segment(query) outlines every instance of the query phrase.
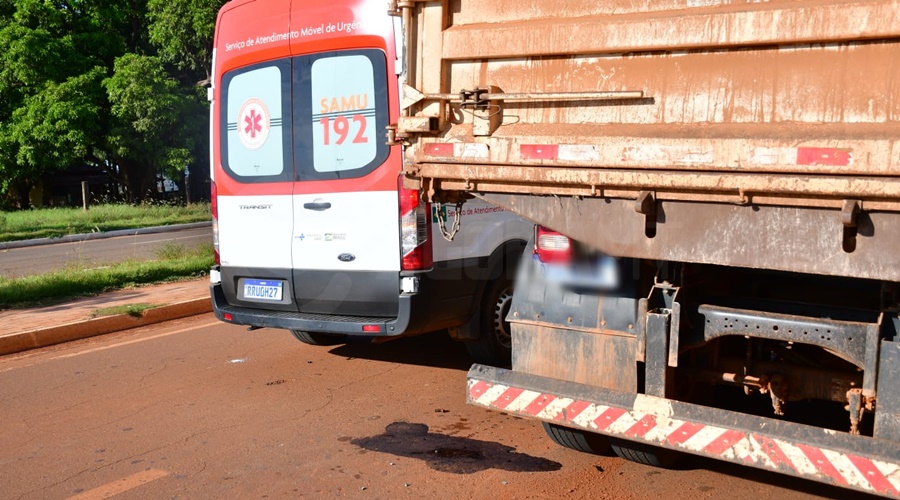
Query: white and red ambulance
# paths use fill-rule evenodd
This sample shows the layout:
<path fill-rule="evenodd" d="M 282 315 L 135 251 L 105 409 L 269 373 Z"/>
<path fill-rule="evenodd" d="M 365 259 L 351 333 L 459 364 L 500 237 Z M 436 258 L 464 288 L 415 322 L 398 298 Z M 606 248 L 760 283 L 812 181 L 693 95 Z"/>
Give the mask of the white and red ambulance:
<path fill-rule="evenodd" d="M 394 23 L 382 0 L 234 0 L 220 10 L 216 30 L 211 99 L 212 202 L 215 234 L 216 262 L 211 274 L 211 293 L 216 317 L 232 324 L 289 329 L 302 342 L 319 345 L 340 343 L 352 336 L 374 338 L 413 334 L 447 328 L 481 361 L 501 361 L 509 355 L 510 335 L 504 320 L 511 296 L 512 277 L 533 225 L 490 205 L 467 202 L 464 217 L 468 229 L 450 243 L 440 236 L 437 217 L 455 216 L 434 210 L 420 199 L 420 193 L 401 187 L 401 147 L 386 144 L 386 126 L 396 122 L 400 112 Z"/>

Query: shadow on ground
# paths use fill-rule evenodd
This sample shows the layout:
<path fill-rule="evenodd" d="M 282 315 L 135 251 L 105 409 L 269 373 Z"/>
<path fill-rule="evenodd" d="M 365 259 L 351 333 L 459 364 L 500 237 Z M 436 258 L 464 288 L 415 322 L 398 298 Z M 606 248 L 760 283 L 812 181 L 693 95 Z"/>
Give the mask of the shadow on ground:
<path fill-rule="evenodd" d="M 396 422 L 388 425 L 384 433 L 376 436 L 353 439 L 351 443 L 366 450 L 391 454 L 398 456 L 422 460 L 433 470 L 456 474 L 470 474 L 489 469 L 497 469 L 515 472 L 540 472 L 555 471 L 561 469 L 561 464 L 547 459 L 516 452 L 514 448 L 493 442 L 472 439 L 429 432 L 428 426 L 420 423 Z"/>
<path fill-rule="evenodd" d="M 445 330 L 407 338 L 401 338 L 381 343 L 357 342 L 350 343 L 333 348 L 329 352 L 334 355 L 343 356 L 349 359 L 355 358 L 431 367 L 456 369 L 464 371 L 468 370 L 472 364 L 463 344 L 452 340 Z"/>

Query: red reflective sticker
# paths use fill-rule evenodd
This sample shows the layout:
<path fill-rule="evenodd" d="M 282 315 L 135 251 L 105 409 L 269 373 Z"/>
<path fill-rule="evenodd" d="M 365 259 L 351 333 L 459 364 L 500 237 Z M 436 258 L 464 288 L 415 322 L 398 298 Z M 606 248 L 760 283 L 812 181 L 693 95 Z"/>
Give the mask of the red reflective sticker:
<path fill-rule="evenodd" d="M 797 165 L 812 166 L 816 165 L 821 166 L 849 166 L 852 160 L 852 150 L 848 149 L 830 148 L 822 148 L 802 147 L 797 149 Z"/>
<path fill-rule="evenodd" d="M 429 156 L 446 157 L 452 157 L 454 154 L 454 144 L 450 143 L 429 143 L 424 145 L 424 150 L 425 154 Z"/>
<path fill-rule="evenodd" d="M 558 157 L 559 147 L 558 145 L 544 145 L 522 144 L 520 147 L 520 156 L 524 159 L 555 159 Z"/>

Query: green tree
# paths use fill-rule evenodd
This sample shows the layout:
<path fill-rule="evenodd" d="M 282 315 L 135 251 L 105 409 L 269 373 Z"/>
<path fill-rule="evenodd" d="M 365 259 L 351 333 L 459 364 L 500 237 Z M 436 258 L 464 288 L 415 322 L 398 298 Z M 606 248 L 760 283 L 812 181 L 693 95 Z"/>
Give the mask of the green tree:
<path fill-rule="evenodd" d="M 100 86 L 105 70 L 101 67 L 96 67 L 82 74 L 71 77 L 60 83 L 48 82 L 40 91 L 26 97 L 22 105 L 13 112 L 9 130 L 9 138 L 18 144 L 16 160 L 19 164 L 37 168 L 60 169 L 81 161 L 89 155 L 95 141 L 100 135 L 100 126 L 97 120 L 105 103 L 105 97 Z"/>
<path fill-rule="evenodd" d="M 20 206 L 28 206 L 27 190 L 45 174 L 80 164 L 94 164 L 125 186 L 127 199 L 137 201 L 154 188 L 157 175 L 178 179 L 186 166 L 205 166 L 208 157 L 205 90 L 197 86 L 208 80 L 215 17 L 225 0 L 0 0 L 0 195 L 18 192 Z"/>
<path fill-rule="evenodd" d="M 176 80 L 168 75 L 159 58 L 128 53 L 116 59 L 113 76 L 103 81 L 111 104 L 112 124 L 107 137 L 111 161 L 118 166 L 120 175 L 133 195 L 140 195 L 152 189 L 156 181 L 156 174 L 162 174 L 171 178 L 177 176 L 191 160 L 192 138 L 187 126 L 193 124 L 187 116 L 190 106 L 191 96 L 188 90 L 181 88 Z"/>
<path fill-rule="evenodd" d="M 104 73 L 104 58 L 123 49 L 120 39 L 108 32 L 108 23 L 96 18 L 94 10 L 87 10 L 77 1 L 57 3 L 37 0 L 17 0 L 3 3 L 0 9 L 4 19 L 0 23 L 0 97 L 0 148 L 0 173 L 4 174 L 0 188 L 4 192 L 16 191 L 20 207 L 28 207 L 28 190 L 45 173 L 77 163 L 97 143 L 106 103 L 101 84 Z M 89 52 L 80 49 L 85 46 L 93 47 Z"/>
<path fill-rule="evenodd" d="M 150 40 L 162 61 L 176 71 L 170 72 L 186 87 L 193 87 L 193 97 L 188 104 L 184 122 L 193 139 L 189 165 L 194 179 L 209 179 L 208 105 L 205 87 L 210 83 L 213 38 L 217 13 L 227 0 L 148 0 L 147 10 L 150 21 L 148 31 Z"/>
<path fill-rule="evenodd" d="M 223 0 L 148 0 L 149 40 L 157 47 L 159 55 L 163 61 L 182 71 L 186 77 L 203 77 L 193 81 L 204 86 L 210 78 L 212 45 L 217 12 L 227 2 Z"/>

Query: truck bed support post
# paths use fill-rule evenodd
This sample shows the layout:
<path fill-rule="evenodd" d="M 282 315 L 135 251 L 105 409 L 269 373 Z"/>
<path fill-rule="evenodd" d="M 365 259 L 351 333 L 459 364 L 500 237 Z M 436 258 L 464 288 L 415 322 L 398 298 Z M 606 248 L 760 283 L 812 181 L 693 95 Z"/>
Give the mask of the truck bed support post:
<path fill-rule="evenodd" d="M 677 366 L 678 335 L 680 312 L 680 304 L 676 301 L 678 288 L 668 283 L 661 283 L 654 286 L 647 299 L 642 299 L 639 308 L 640 313 L 646 312 L 643 318 L 644 324 L 638 344 L 640 352 L 636 359 L 644 361 L 644 392 L 649 395 L 666 397 L 668 384 L 672 382 L 668 376 L 670 366 Z"/>
<path fill-rule="evenodd" d="M 900 443 L 900 342 L 894 342 L 882 339 L 881 343 L 877 387 L 877 404 L 875 414 L 874 437 Z"/>
<path fill-rule="evenodd" d="M 666 397 L 666 380 L 670 318 L 670 312 L 651 312 L 647 314 L 646 340 L 645 383 L 645 394 L 661 397 Z"/>
<path fill-rule="evenodd" d="M 862 390 L 865 397 L 874 397 L 876 394 L 876 382 L 878 377 L 880 342 L 880 335 L 882 328 L 883 315 L 880 315 L 877 323 L 869 324 L 866 329 L 866 339 L 865 360 L 863 384 Z"/>

